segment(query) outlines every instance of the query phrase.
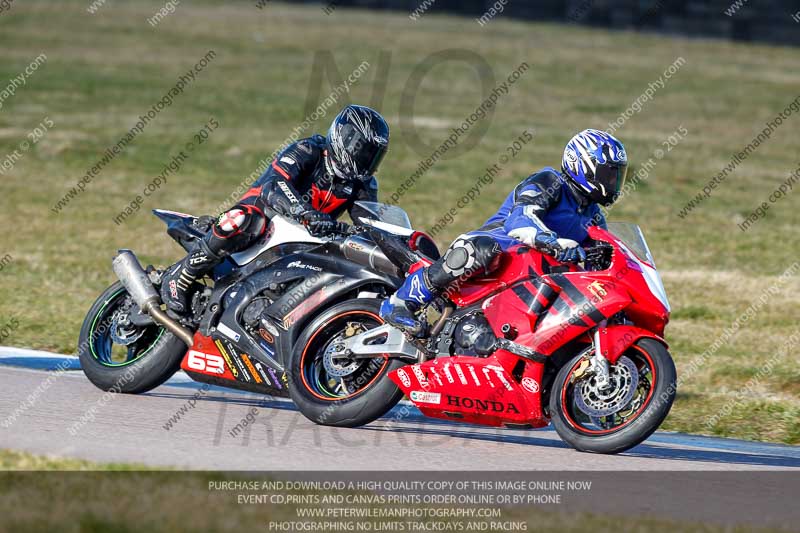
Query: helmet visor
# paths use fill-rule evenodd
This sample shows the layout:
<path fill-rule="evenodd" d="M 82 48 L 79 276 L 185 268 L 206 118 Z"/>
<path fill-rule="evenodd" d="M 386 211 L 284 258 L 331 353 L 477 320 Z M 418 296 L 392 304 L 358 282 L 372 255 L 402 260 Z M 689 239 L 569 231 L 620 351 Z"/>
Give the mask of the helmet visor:
<path fill-rule="evenodd" d="M 369 139 L 363 136 L 361 132 L 351 124 L 346 124 L 341 129 L 340 133 L 343 152 L 348 155 L 353 165 L 341 164 L 337 166 L 344 167 L 349 171 L 351 178 L 361 178 L 368 177 L 375 173 L 387 151 L 387 143 L 379 141 L 373 138 Z"/>
<path fill-rule="evenodd" d="M 613 163 L 598 165 L 595 172 L 595 181 L 597 186 L 601 188 L 604 197 L 612 201 L 616 199 L 620 192 L 626 179 L 628 166 L 626 164 Z"/>

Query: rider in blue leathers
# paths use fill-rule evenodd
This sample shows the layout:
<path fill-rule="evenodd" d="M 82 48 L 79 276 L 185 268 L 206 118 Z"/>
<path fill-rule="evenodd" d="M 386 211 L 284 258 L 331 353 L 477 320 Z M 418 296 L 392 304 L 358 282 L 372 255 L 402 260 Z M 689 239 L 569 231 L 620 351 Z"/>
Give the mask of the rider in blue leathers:
<path fill-rule="evenodd" d="M 417 317 L 417 312 L 447 289 L 473 277 L 491 274 L 496 268 L 502 253 L 515 245 L 524 244 L 554 256 L 558 261 L 578 263 L 586 259 L 582 246 L 588 238 L 587 228 L 592 225 L 605 227 L 605 219 L 599 205 L 609 206 L 617 199 L 627 174 L 627 157 L 622 143 L 609 133 L 588 128 L 574 136 L 566 146 L 562 161 L 562 172 L 548 166 L 526 178 L 509 194 L 500 208 L 480 229 L 459 236 L 450 246 L 441 259 L 409 275 L 396 293 L 382 302 L 380 314 L 387 322 L 414 335 L 424 335 L 426 323 Z"/>

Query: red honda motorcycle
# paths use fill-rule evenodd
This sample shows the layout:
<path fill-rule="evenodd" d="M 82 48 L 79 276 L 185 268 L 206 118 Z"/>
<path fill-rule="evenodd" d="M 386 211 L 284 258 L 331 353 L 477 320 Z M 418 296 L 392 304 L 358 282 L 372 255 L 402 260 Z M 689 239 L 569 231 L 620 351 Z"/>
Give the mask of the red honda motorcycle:
<path fill-rule="evenodd" d="M 577 450 L 598 453 L 620 453 L 642 442 L 656 430 L 668 414 L 676 393 L 676 370 L 663 337 L 670 310 L 665 290 L 639 226 L 611 222 L 608 229 L 588 228 L 593 244 L 586 248 L 587 258 L 583 267 L 560 264 L 550 257 L 521 244 L 504 255 L 494 277 L 464 281 L 437 303 L 440 315 L 424 339 L 412 338 L 397 329 L 376 320 L 369 329 L 322 344 L 312 342 L 328 325 L 322 321 L 295 347 L 297 367 L 290 370 L 291 392 L 303 414 L 319 424 L 353 427 L 373 421 L 350 410 L 354 395 L 321 397 L 310 404 L 302 384 L 321 377 L 304 375 L 304 359 L 324 357 L 331 369 L 399 359 L 411 363 L 386 374 L 424 415 L 480 425 L 538 429 L 552 422 L 561 438 Z M 386 395 L 389 404 L 378 410 L 384 412 L 398 401 L 398 394 Z M 376 385 L 369 383 L 354 394 L 363 394 Z M 431 263 L 423 258 L 411 270 Z"/>

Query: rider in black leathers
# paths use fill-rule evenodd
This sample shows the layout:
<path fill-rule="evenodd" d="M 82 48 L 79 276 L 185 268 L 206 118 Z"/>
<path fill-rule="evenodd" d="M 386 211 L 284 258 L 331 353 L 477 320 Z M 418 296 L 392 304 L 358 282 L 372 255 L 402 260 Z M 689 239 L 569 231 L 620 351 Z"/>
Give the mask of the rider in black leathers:
<path fill-rule="evenodd" d="M 306 224 L 313 233 L 322 236 L 336 227 L 335 219 L 347 210 L 353 218 L 358 217 L 356 201 L 377 201 L 378 184 L 374 174 L 388 148 L 389 127 L 379 113 L 367 107 L 351 105 L 344 108 L 334 120 L 327 136 L 317 135 L 297 141 L 280 152 L 270 166 L 236 205 L 222 214 L 190 253 L 165 271 L 162 281 L 161 296 L 171 313 L 182 315 L 188 312 L 190 290 L 195 281 L 209 272 L 227 256 L 245 249 L 265 232 L 268 220 L 265 214 L 265 207 Z"/>

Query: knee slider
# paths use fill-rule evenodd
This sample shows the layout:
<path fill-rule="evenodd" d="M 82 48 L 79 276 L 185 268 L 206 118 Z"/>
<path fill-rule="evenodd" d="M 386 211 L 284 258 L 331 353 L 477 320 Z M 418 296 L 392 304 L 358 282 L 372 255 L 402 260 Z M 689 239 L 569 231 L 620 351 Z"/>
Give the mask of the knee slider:
<path fill-rule="evenodd" d="M 478 236 L 462 235 L 455 240 L 447 250 L 443 259 L 443 270 L 453 276 L 472 275 L 489 273 L 496 268 L 501 250 L 499 244 L 491 237 L 482 235 Z"/>
<path fill-rule="evenodd" d="M 226 255 L 237 252 L 243 249 L 264 233 L 266 226 L 266 218 L 262 212 L 253 205 L 239 205 L 235 206 L 221 215 L 214 224 L 207 240 L 210 250 L 218 255 Z"/>

